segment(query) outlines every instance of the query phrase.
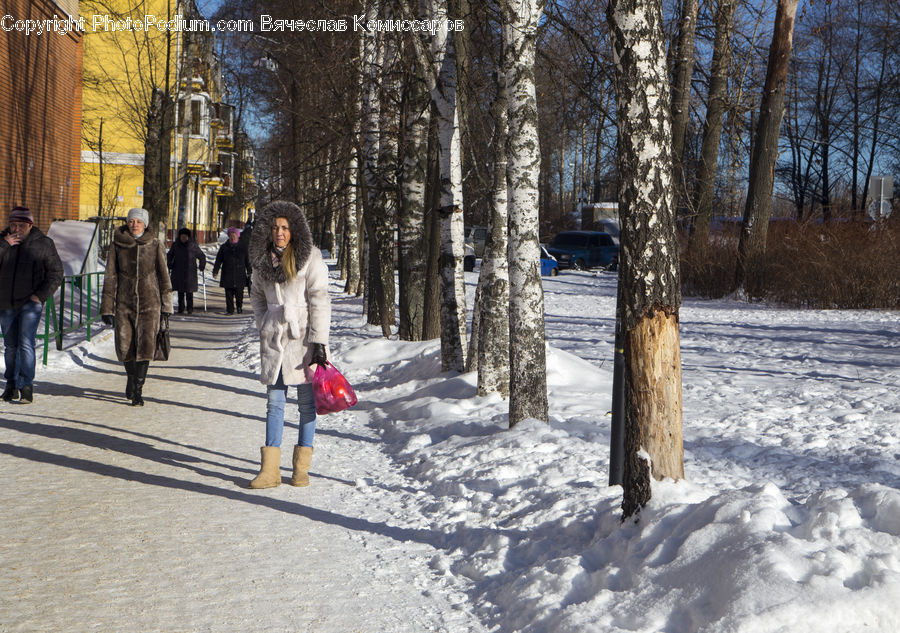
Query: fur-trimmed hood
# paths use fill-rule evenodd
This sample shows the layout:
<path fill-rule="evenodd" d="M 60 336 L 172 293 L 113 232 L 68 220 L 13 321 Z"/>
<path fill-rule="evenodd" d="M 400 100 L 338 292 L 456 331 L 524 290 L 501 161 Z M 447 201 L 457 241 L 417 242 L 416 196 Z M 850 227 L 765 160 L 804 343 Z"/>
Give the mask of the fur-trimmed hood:
<path fill-rule="evenodd" d="M 296 204 L 286 201 L 274 201 L 262 209 L 254 221 L 249 249 L 249 258 L 253 270 L 264 279 L 280 283 L 285 281 L 282 267 L 274 268 L 271 262 L 271 253 L 273 249 L 271 229 L 275 219 L 279 217 L 287 218 L 289 224 L 296 271 L 301 270 L 308 260 L 313 247 L 312 235 L 303 212 Z"/>

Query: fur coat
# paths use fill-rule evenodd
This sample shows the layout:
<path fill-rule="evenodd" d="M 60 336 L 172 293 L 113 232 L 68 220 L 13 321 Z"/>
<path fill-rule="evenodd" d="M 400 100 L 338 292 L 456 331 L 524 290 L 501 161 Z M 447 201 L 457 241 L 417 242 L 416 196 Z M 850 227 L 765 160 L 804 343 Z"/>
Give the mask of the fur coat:
<path fill-rule="evenodd" d="M 280 370 L 283 374 L 284 384 L 291 385 L 309 382 L 312 372 L 308 367 L 311 355 L 310 343 L 328 344 L 331 310 L 328 292 L 328 272 L 320 250 L 313 245 L 311 234 L 304 215 L 298 206 L 290 202 L 276 201 L 264 208 L 256 218 L 250 242 L 250 262 L 253 270 L 250 297 L 260 338 L 260 382 L 270 386 L 276 383 Z M 282 267 L 273 265 L 273 245 L 270 228 L 277 217 L 287 218 L 289 224 L 296 271 L 295 279 L 287 280 Z"/>
<path fill-rule="evenodd" d="M 172 313 L 172 296 L 164 246 L 148 231 L 135 240 L 126 225 L 115 230 L 107 259 L 100 314 L 114 316 L 116 354 L 120 361 L 148 361 L 153 359 L 161 313 Z"/>

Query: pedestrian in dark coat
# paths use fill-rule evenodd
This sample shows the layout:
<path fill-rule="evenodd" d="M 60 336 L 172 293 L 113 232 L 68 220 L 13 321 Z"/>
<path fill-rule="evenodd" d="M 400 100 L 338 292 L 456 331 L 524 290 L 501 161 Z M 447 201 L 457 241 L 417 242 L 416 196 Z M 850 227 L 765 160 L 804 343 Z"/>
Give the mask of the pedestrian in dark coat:
<path fill-rule="evenodd" d="M 171 273 L 171 288 L 178 293 L 178 313 L 193 314 L 193 295 L 198 289 L 197 273 L 205 269 L 206 259 L 204 254 L 192 237 L 191 231 L 186 227 L 179 230 L 177 239 L 169 250 L 167 257 L 167 263 Z"/>
<path fill-rule="evenodd" d="M 233 314 L 236 308 L 238 314 L 242 313 L 242 306 L 244 290 L 251 273 L 247 251 L 239 242 L 239 231 L 235 228 L 228 228 L 228 240 L 219 247 L 212 273 L 214 278 L 221 271 L 220 287 L 225 288 L 226 306 L 226 314 Z"/>
<path fill-rule="evenodd" d="M 127 376 L 126 395 L 133 406 L 143 406 L 142 391 L 150 362 L 154 356 L 157 335 L 161 320 L 172 313 L 172 297 L 164 245 L 146 229 L 149 217 L 147 210 L 134 208 L 129 211 L 127 225 L 115 230 L 107 259 L 100 313 L 105 323 L 114 327 L 117 358 L 124 364 Z"/>
<path fill-rule="evenodd" d="M 15 207 L 10 213 L 8 226 L 0 234 L 0 322 L 4 343 L 5 372 L 6 386 L 1 398 L 7 402 L 31 403 L 33 399 L 33 382 L 36 366 L 35 343 L 36 334 L 46 300 L 52 296 L 63 280 L 63 268 L 53 240 L 46 236 L 35 226 L 31 211 L 24 207 Z"/>

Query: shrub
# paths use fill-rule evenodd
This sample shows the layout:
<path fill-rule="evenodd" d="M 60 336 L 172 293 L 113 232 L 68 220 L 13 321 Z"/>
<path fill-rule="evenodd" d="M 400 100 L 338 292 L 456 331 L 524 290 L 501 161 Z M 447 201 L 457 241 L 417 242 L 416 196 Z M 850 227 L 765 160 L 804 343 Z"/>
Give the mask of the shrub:
<path fill-rule="evenodd" d="M 866 222 L 836 222 L 828 224 L 814 223 L 772 222 L 769 227 L 765 261 L 759 278 L 753 280 L 751 298 L 797 307 L 859 309 L 900 309 L 900 221 L 895 220 L 879 226 Z M 687 295 L 722 297 L 732 292 L 738 240 L 732 236 L 714 236 L 704 252 L 682 252 L 683 292 Z"/>

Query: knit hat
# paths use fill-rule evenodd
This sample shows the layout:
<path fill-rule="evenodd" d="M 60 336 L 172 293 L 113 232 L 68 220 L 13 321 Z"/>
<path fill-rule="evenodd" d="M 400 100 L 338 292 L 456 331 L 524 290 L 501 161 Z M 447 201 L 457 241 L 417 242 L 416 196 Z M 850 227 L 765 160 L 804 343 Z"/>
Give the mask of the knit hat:
<path fill-rule="evenodd" d="M 190 239 L 192 236 L 191 230 L 186 227 L 182 227 L 178 232 L 178 236 L 185 235 Z"/>
<path fill-rule="evenodd" d="M 234 227 L 229 227 L 226 232 L 229 237 L 233 235 L 239 235 L 240 233 L 239 229 L 238 229 Z"/>
<path fill-rule="evenodd" d="M 127 221 L 130 221 L 132 219 L 137 219 L 143 221 L 145 226 L 149 226 L 149 215 L 148 211 L 142 208 L 131 208 L 128 212 L 127 217 Z"/>
<path fill-rule="evenodd" d="M 19 222 L 26 222 L 33 225 L 34 223 L 34 219 L 32 213 L 27 207 L 18 206 L 13 208 L 9 215 L 9 223 L 16 221 Z"/>

